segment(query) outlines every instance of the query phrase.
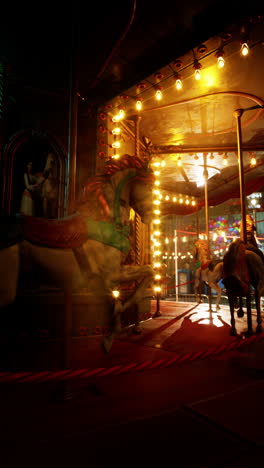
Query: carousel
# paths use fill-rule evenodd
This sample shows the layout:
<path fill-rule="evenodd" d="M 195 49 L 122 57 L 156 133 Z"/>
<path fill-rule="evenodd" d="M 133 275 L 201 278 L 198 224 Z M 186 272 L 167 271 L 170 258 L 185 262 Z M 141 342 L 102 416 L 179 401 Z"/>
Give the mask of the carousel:
<path fill-rule="evenodd" d="M 41 339 L 62 333 L 65 344 L 64 367 L 69 367 L 70 342 L 73 335 L 81 336 L 102 335 L 103 350 L 108 354 L 115 338 L 123 328 L 132 325 L 135 334 L 140 333 L 139 322 L 162 315 L 162 300 L 200 302 L 202 285 L 212 312 L 213 301 L 212 290 L 217 293 L 215 307 L 219 306 L 224 288 L 230 308 L 233 334 L 235 330 L 233 315 L 236 298 L 245 298 L 248 312 L 250 307 L 250 287 L 246 290 L 235 284 L 236 295 L 232 294 L 234 272 L 224 260 L 234 239 L 239 238 L 245 244 L 247 238 L 246 217 L 251 211 L 260 248 L 263 237 L 264 145 L 263 126 L 264 104 L 262 67 L 263 59 L 263 24 L 259 17 L 251 21 L 249 36 L 246 26 L 236 25 L 189 51 L 102 105 L 98 110 L 96 172 L 83 186 L 75 212 L 65 218 L 63 209 L 53 219 L 25 217 L 22 224 L 14 223 L 6 228 L 7 246 L 1 250 L 4 265 L 1 300 L 2 307 L 8 307 L 19 297 L 19 304 L 34 312 L 38 307 L 38 328 Z M 244 253 L 244 260 L 258 275 L 246 281 L 258 292 L 255 301 L 258 314 L 258 331 L 261 331 L 260 298 L 264 295 L 263 284 L 264 268 L 258 256 Z M 24 273 L 25 287 L 18 280 L 21 269 Z M 155 312 L 150 308 L 153 300 L 157 303 Z M 252 333 L 252 323 L 248 322 L 248 332 Z M 9 196 L 3 201 L 9 209 Z M 62 163 L 58 172 L 65 173 Z M 228 275 L 231 279 L 219 285 Z M 236 260 L 242 252 L 238 249 Z"/>
<path fill-rule="evenodd" d="M 256 18 L 247 23 L 233 26 L 174 60 L 103 105 L 98 114 L 98 145 L 97 168 L 102 167 L 108 159 L 118 160 L 124 152 L 149 160 L 155 175 L 153 194 L 153 214 L 149 239 L 143 247 L 143 251 L 149 253 L 154 266 L 155 276 L 153 292 L 157 300 L 156 316 L 160 315 L 160 299 L 183 300 L 193 294 L 196 301 L 201 300 L 201 285 L 205 286 L 205 292 L 212 311 L 212 291 L 216 293 L 216 310 L 221 300 L 222 291 L 228 292 L 223 283 L 223 258 L 231 242 L 238 237 L 245 242 L 247 238 L 246 216 L 251 215 L 256 227 L 257 245 L 260 251 L 263 247 L 263 213 L 264 159 L 263 118 L 264 102 L 261 67 L 263 59 L 263 25 L 260 18 Z M 138 221 L 135 227 L 135 250 L 142 250 L 142 243 L 137 239 L 145 228 Z M 205 267 L 209 260 L 215 260 L 210 269 Z M 205 269 L 197 268 L 197 260 L 204 265 Z M 139 263 L 145 260 L 138 258 Z"/>

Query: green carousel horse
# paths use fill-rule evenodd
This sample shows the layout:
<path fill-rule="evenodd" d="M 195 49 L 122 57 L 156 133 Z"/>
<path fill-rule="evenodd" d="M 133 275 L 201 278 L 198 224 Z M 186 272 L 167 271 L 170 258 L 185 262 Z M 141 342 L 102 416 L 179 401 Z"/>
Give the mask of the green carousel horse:
<path fill-rule="evenodd" d="M 20 275 L 27 271 L 43 271 L 56 286 L 63 289 L 65 298 L 64 303 L 65 315 L 70 314 L 68 310 L 73 290 L 84 288 L 101 300 L 101 304 L 107 311 L 108 318 L 107 323 L 108 333 L 103 335 L 102 345 L 105 352 L 109 352 L 115 335 L 120 331 L 120 315 L 133 304 L 138 304 L 142 299 L 153 278 L 153 271 L 151 265 L 125 264 L 130 250 L 130 218 L 131 208 L 139 214 L 143 223 L 150 223 L 152 218 L 152 202 L 153 174 L 145 161 L 135 156 L 125 155 L 118 160 L 109 160 L 101 173 L 91 178 L 85 186 L 75 214 L 66 218 L 56 219 L 37 218 L 23 215 L 21 224 L 13 217 L 1 219 L 0 272 L 1 277 L 0 290 L 0 308 L 13 302 L 17 294 L 17 288 Z M 136 281 L 137 286 L 128 299 L 113 298 L 113 291 L 118 290 L 120 285 L 130 281 Z"/>

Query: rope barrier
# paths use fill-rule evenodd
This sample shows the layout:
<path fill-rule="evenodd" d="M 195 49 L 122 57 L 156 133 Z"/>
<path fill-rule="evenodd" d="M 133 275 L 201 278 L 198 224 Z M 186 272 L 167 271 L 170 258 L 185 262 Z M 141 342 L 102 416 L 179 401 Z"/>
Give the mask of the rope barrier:
<path fill-rule="evenodd" d="M 123 365 L 116 365 L 108 368 L 102 367 L 91 369 L 87 369 L 50 371 L 30 372 L 32 371 L 22 372 L 0 372 L 0 383 L 12 383 L 16 382 L 21 383 L 27 383 L 38 382 L 38 383 L 54 381 L 72 381 L 78 379 L 84 379 L 95 376 L 102 377 L 113 375 L 119 375 L 127 373 L 136 373 L 148 370 L 167 368 L 180 365 L 187 362 L 192 362 L 199 359 L 201 360 L 206 358 L 219 356 L 220 354 L 232 351 L 238 348 L 244 347 L 254 342 L 261 341 L 264 337 L 264 332 L 262 332 L 243 339 L 239 337 L 237 337 L 230 343 L 211 348 L 207 350 L 201 350 L 194 352 L 183 354 L 178 354 L 169 359 L 161 359 Z"/>

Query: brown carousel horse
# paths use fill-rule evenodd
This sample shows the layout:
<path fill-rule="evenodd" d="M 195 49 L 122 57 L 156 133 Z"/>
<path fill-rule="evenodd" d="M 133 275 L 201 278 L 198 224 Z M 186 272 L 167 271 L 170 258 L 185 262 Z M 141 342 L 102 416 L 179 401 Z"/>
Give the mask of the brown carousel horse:
<path fill-rule="evenodd" d="M 235 307 L 238 297 L 240 305 L 238 316 L 242 316 L 242 298 L 246 297 L 247 317 L 247 327 L 246 336 L 251 336 L 253 332 L 252 323 L 251 290 L 253 286 L 257 317 L 257 322 L 256 333 L 262 332 L 261 303 L 261 298 L 264 294 L 264 263 L 260 255 L 247 247 L 247 244 L 238 238 L 231 243 L 228 250 L 223 259 L 223 269 L 224 277 L 223 282 L 227 291 L 231 317 L 231 329 L 230 334 L 233 336 L 237 335 L 235 323 Z"/>
<path fill-rule="evenodd" d="M 150 223 L 152 216 L 152 200 L 153 174 L 144 161 L 135 156 L 125 155 L 118 160 L 109 160 L 102 173 L 91 178 L 86 185 L 76 214 L 62 219 L 48 219 L 23 216 L 17 237 L 16 224 L 12 219 L 7 222 L 2 221 L 2 243 L 0 253 L 0 307 L 10 304 L 16 298 L 19 275 L 27 270 L 46 272 L 55 285 L 64 290 L 65 300 L 64 306 L 67 310 L 71 301 L 72 291 L 84 288 L 101 300 L 102 307 L 106 308 L 108 332 L 103 336 L 102 346 L 106 353 L 110 350 L 114 336 L 120 331 L 120 315 L 133 304 L 138 304 L 142 299 L 153 278 L 153 271 L 151 265 L 126 265 L 125 260 L 129 253 L 130 247 L 129 233 L 131 208 L 139 214 L 143 223 Z M 113 290 L 117 290 L 121 284 L 130 281 L 137 281 L 137 286 L 130 296 L 125 300 L 113 298 Z"/>
<path fill-rule="evenodd" d="M 217 292 L 216 303 L 215 305 L 216 309 L 220 309 L 220 302 L 222 291 L 221 287 L 218 283 L 223 277 L 223 262 L 220 260 L 210 260 L 209 258 L 207 242 L 202 240 L 198 240 L 193 250 L 193 254 L 194 258 L 198 261 L 200 266 L 197 267 L 195 271 L 194 285 L 194 289 L 195 297 L 197 303 L 201 303 L 201 291 L 202 283 L 206 284 L 211 289 L 213 289 Z M 211 292 L 209 289 L 209 307 L 211 312 Z"/>

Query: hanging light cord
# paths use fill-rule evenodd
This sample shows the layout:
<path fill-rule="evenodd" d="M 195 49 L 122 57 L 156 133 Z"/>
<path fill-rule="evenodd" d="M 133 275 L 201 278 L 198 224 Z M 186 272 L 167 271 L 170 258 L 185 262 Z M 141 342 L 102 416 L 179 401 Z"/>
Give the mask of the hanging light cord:
<path fill-rule="evenodd" d="M 124 39 L 130 28 L 133 22 L 135 16 L 136 8 L 136 0 L 134 0 L 133 3 L 133 8 L 131 16 L 128 23 L 126 27 L 116 44 L 107 58 L 101 69 L 96 76 L 94 80 L 90 83 L 89 87 L 90 89 L 95 87 L 100 79 L 102 75 L 105 71 L 121 43 Z"/>

